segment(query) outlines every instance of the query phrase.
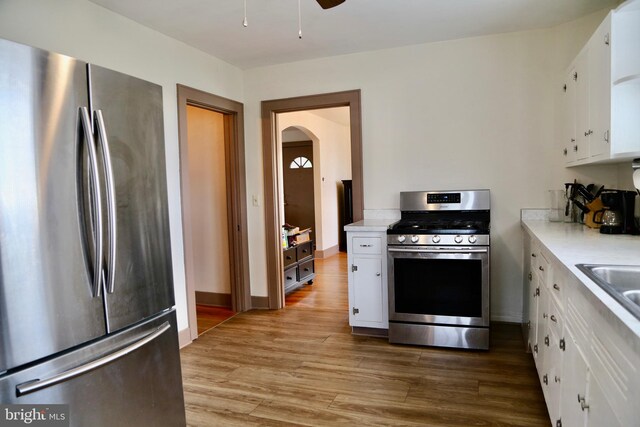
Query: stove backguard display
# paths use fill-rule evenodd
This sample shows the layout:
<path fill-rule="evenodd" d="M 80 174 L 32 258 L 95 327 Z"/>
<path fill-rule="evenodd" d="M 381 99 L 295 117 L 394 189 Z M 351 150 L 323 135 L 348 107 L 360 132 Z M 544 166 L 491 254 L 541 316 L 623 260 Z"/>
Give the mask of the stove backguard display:
<path fill-rule="evenodd" d="M 427 195 L 427 204 L 448 203 L 455 203 L 459 204 L 461 201 L 461 193 L 431 193 Z"/>
<path fill-rule="evenodd" d="M 482 261 L 478 259 L 471 260 L 396 258 L 394 264 L 395 312 L 428 315 L 464 317 L 482 317 L 483 304 L 482 293 Z"/>

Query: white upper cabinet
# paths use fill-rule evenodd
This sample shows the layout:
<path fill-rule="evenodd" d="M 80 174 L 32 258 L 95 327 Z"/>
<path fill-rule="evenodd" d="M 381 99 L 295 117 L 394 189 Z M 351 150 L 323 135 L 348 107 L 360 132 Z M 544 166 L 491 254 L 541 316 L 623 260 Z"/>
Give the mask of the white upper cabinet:
<path fill-rule="evenodd" d="M 560 108 L 564 117 L 560 131 L 561 151 L 568 166 L 593 163 L 622 161 L 640 157 L 640 72 L 640 0 L 625 1 L 616 11 L 610 12 L 597 29 L 566 72 Z"/>

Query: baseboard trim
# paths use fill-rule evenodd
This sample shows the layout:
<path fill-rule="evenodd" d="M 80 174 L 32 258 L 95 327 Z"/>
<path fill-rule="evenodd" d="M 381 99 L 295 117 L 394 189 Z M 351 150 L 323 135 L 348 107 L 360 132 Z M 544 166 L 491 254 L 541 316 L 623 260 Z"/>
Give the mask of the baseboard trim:
<path fill-rule="evenodd" d="M 181 349 L 187 346 L 192 343 L 190 331 L 188 327 L 184 329 L 179 331 L 178 334 L 179 344 L 179 348 Z"/>
<path fill-rule="evenodd" d="M 231 294 L 196 291 L 196 304 L 213 306 L 222 307 L 232 307 Z"/>
<path fill-rule="evenodd" d="M 314 254 L 316 258 L 326 258 L 330 257 L 339 253 L 339 245 L 335 245 L 335 246 L 322 250 L 316 250 Z"/>
<path fill-rule="evenodd" d="M 522 314 L 520 313 L 518 314 L 504 314 L 492 315 L 490 320 L 492 321 L 504 323 L 522 323 Z"/>
<path fill-rule="evenodd" d="M 255 309 L 269 309 L 269 297 L 252 296 L 251 299 L 252 308 Z"/>

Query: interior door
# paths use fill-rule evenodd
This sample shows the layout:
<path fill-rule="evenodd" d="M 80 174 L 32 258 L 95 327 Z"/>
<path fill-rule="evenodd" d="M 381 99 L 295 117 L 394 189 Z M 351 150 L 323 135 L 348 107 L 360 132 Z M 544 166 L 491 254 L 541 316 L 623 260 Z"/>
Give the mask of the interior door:
<path fill-rule="evenodd" d="M 174 305 L 166 181 L 165 155 L 163 126 L 162 91 L 161 86 L 90 64 L 91 102 L 95 120 L 100 111 L 104 119 L 115 184 L 116 229 L 114 292 L 106 292 L 109 331 L 114 331 Z M 105 260 L 105 270 L 110 265 L 108 256 Z M 107 282 L 111 272 L 107 270 L 105 276 Z"/>
<path fill-rule="evenodd" d="M 315 226 L 314 193 L 313 150 L 311 141 L 297 142 L 283 143 L 283 180 L 285 209 L 285 222 L 298 227 L 301 229 L 312 228 L 311 238 L 313 239 L 313 234 Z"/>
<path fill-rule="evenodd" d="M 87 143 L 80 117 L 80 107 L 88 108 L 86 64 L 67 57 L 0 39 L 0 177 L 0 373 L 103 335 L 105 331 L 103 301 L 92 294 L 88 241 L 83 222 L 88 216 L 84 216 L 79 201 L 81 197 L 81 159 Z"/>

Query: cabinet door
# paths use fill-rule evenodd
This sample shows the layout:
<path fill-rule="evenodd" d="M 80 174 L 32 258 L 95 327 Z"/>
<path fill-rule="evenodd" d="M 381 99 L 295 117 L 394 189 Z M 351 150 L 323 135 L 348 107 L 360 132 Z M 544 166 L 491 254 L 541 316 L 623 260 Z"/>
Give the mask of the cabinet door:
<path fill-rule="evenodd" d="M 556 420 L 560 419 L 560 413 L 562 370 L 562 351 L 559 345 L 559 338 L 553 328 L 549 328 L 549 344 L 546 355 L 547 360 L 545 364 L 547 367 L 547 383 L 543 385 L 543 390 L 546 386 L 547 390 L 545 394 L 549 415 L 552 422 L 555 426 Z"/>
<path fill-rule="evenodd" d="M 546 288 L 540 280 L 540 278 L 537 287 L 538 313 L 536 331 L 536 344 L 537 352 L 534 350 L 534 358 L 539 374 L 541 382 L 546 370 L 544 364 L 546 350 L 547 352 L 548 346 L 544 344 L 548 338 L 548 306 L 548 297 Z"/>
<path fill-rule="evenodd" d="M 566 77 L 565 81 L 564 92 L 562 98 L 563 108 L 562 110 L 564 115 L 562 123 L 562 151 L 566 162 L 574 162 L 577 158 L 576 128 L 577 112 L 576 89 L 577 84 L 575 67 L 572 67 Z"/>
<path fill-rule="evenodd" d="M 588 391 L 585 404 L 589 406 L 585 410 L 587 413 L 587 426 L 592 427 L 598 427 L 602 426 L 613 427 L 623 426 L 618 419 L 615 412 L 607 400 L 596 378 L 591 374 L 588 380 Z"/>
<path fill-rule="evenodd" d="M 576 122 L 576 144 L 575 148 L 577 161 L 589 157 L 589 137 L 590 133 L 589 122 L 589 86 L 588 63 L 588 57 L 589 53 L 588 49 L 584 49 L 579 55 L 576 60 L 576 70 L 574 75 L 576 79 L 576 111 L 577 115 Z"/>
<path fill-rule="evenodd" d="M 584 356 L 579 349 L 573 335 L 571 330 L 568 326 L 565 330 L 565 352 L 562 365 L 561 406 L 562 426 L 580 427 L 585 425 L 585 413 L 581 407 L 580 398 L 586 398 L 588 366 Z"/>
<path fill-rule="evenodd" d="M 359 322 L 383 322 L 383 303 L 382 262 L 380 258 L 354 258 L 353 265 L 357 268 L 352 272 L 353 284 L 353 306 L 351 311 L 354 321 Z"/>
<path fill-rule="evenodd" d="M 535 358 L 537 358 L 538 351 L 537 347 L 538 321 L 538 306 L 539 296 L 538 277 L 532 269 L 529 275 L 529 340 L 529 344 Z"/>
<path fill-rule="evenodd" d="M 611 16 L 609 14 L 593 35 L 588 44 L 589 53 L 588 57 L 589 95 L 589 140 L 590 147 L 589 151 L 590 157 L 610 153 L 609 139 L 611 100 L 611 55 L 609 42 L 611 23 Z"/>

